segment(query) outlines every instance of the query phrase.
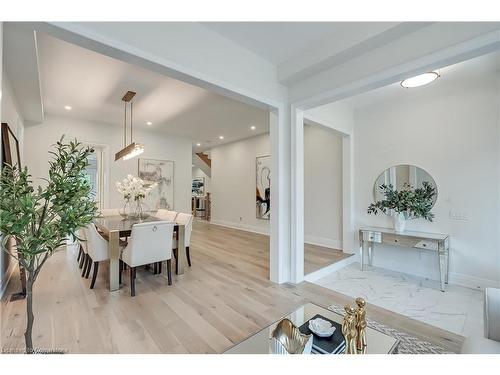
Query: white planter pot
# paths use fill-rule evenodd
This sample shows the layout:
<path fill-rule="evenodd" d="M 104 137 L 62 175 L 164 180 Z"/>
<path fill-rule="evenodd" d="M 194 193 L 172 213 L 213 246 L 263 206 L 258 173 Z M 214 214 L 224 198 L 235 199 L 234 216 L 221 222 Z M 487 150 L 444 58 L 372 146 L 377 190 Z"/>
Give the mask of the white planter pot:
<path fill-rule="evenodd" d="M 406 219 L 404 214 L 402 213 L 396 213 L 393 217 L 394 230 L 397 232 L 404 232 L 406 224 Z"/>

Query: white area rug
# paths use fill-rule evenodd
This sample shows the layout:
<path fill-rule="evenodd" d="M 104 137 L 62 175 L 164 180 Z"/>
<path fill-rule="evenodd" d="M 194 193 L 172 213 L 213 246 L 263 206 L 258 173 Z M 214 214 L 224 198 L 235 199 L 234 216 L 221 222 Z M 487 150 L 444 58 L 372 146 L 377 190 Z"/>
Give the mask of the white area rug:
<path fill-rule="evenodd" d="M 403 315 L 464 336 L 483 331 L 483 295 L 480 291 L 452 285 L 447 285 L 445 293 L 440 291 L 438 282 L 379 268 L 366 266 L 364 271 L 360 270 L 359 263 L 353 263 L 315 282 L 316 284 L 352 297 L 363 297 L 368 302 Z"/>

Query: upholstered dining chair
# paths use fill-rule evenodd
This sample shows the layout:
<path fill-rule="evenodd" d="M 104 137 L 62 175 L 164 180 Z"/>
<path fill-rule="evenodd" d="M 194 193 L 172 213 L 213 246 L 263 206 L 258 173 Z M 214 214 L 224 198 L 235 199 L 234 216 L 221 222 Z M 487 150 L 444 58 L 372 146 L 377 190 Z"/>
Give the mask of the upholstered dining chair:
<path fill-rule="evenodd" d="M 94 266 L 92 280 L 90 285 L 90 289 L 93 289 L 95 284 L 98 273 L 99 266 L 99 262 L 105 261 L 109 259 L 108 245 L 108 241 L 101 236 L 92 222 L 85 229 L 87 241 L 88 261 L 87 269 L 86 274 L 87 279 L 92 265 Z"/>
<path fill-rule="evenodd" d="M 159 263 L 166 261 L 167 267 L 168 285 L 172 284 L 171 266 L 172 248 L 172 242 L 174 223 L 165 221 L 156 221 L 137 224 L 133 225 L 130 238 L 128 244 L 122 252 L 121 259 L 124 263 L 130 267 L 130 277 L 131 297 L 135 296 L 136 267 L 144 265 Z M 122 268 L 120 266 L 120 274 Z"/>
<path fill-rule="evenodd" d="M 185 229 L 185 241 L 186 255 L 187 261 L 189 266 L 191 266 L 190 251 L 190 242 L 192 230 L 193 220 L 193 215 L 184 213 L 178 213 L 175 220 L 177 224 L 184 225 Z M 174 255 L 176 259 L 176 274 L 178 271 L 178 265 L 177 261 L 178 255 L 178 250 L 177 239 L 174 238 L 173 243 Z"/>
<path fill-rule="evenodd" d="M 171 222 L 174 222 L 178 213 L 175 211 L 171 211 L 164 209 L 159 209 L 155 215 L 159 219 Z"/>
<path fill-rule="evenodd" d="M 101 209 L 99 212 L 101 217 L 102 216 L 116 216 L 120 215 L 119 213 L 119 209 L 117 208 L 107 208 L 105 209 Z"/>
<path fill-rule="evenodd" d="M 77 235 L 78 239 L 77 241 L 79 246 L 79 251 L 77 259 L 77 262 L 79 262 L 79 267 L 81 270 L 83 266 L 87 259 L 87 244 L 86 233 L 85 228 L 81 228 L 77 231 Z M 84 276 L 83 273 L 82 276 Z"/>

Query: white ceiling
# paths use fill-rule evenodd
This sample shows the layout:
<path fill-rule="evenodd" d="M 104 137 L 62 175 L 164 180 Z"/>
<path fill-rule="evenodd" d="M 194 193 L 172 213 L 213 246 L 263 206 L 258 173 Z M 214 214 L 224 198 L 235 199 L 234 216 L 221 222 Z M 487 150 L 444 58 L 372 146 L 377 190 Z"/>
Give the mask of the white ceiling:
<path fill-rule="evenodd" d="M 129 90 L 137 92 L 134 102 L 134 127 L 145 128 L 189 138 L 195 143 L 201 142 L 203 150 L 213 146 L 246 138 L 269 131 L 269 112 L 206 90 L 114 59 L 40 33 L 37 38 L 39 54 L 40 75 L 45 113 L 66 116 L 118 126 L 123 125 L 124 108 L 121 99 L 125 92 Z M 71 105 L 72 111 L 65 111 L 64 105 Z M 149 121 L 153 122 L 152 126 L 145 125 Z M 249 129 L 252 125 L 256 126 L 256 130 Z M 224 136 L 224 140 L 219 139 L 220 134 Z"/>
<path fill-rule="evenodd" d="M 327 22 L 202 22 L 202 24 L 223 36 L 252 51 L 261 57 L 276 65 L 292 57 L 326 35 L 331 35 L 340 28 L 343 27 L 341 23 Z"/>
<path fill-rule="evenodd" d="M 352 108 L 356 109 L 379 104 L 386 102 L 393 102 L 405 96 L 409 96 L 426 95 L 431 90 L 436 89 L 445 90 L 452 89 L 457 86 L 462 87 L 464 83 L 482 79 L 500 79 L 500 52 L 485 55 L 452 65 L 436 70 L 441 75 L 437 80 L 430 84 L 412 89 L 406 89 L 401 86 L 399 82 L 360 94 L 341 101 Z"/>

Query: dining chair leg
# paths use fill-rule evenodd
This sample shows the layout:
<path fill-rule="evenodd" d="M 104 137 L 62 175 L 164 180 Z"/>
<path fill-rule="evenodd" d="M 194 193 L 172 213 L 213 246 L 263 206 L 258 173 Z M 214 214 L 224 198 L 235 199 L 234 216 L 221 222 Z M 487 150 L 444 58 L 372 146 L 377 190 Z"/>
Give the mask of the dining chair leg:
<path fill-rule="evenodd" d="M 157 274 L 161 274 L 162 270 L 162 262 L 158 262 L 157 265 L 158 265 L 157 268 Z"/>
<path fill-rule="evenodd" d="M 156 261 L 153 265 L 153 273 L 155 276 L 158 272 L 158 265 Z"/>
<path fill-rule="evenodd" d="M 82 257 L 83 262 L 82 267 L 82 272 L 81 277 L 84 277 L 86 272 L 89 257 L 88 254 L 83 254 L 83 259 Z"/>
<path fill-rule="evenodd" d="M 190 249 L 188 245 L 186 248 L 186 252 L 187 262 L 189 266 L 190 268 L 191 266 L 190 251 Z"/>
<path fill-rule="evenodd" d="M 92 260 L 90 256 L 88 256 L 88 264 L 85 277 L 87 280 L 89 277 L 92 266 L 93 261 Z"/>
<path fill-rule="evenodd" d="M 119 260 L 119 284 L 123 283 L 122 282 L 122 278 L 123 264 L 124 264 L 122 260 Z"/>
<path fill-rule="evenodd" d="M 79 262 L 83 252 L 82 246 L 80 243 L 79 248 L 79 250 L 77 259 L 77 263 Z"/>
<path fill-rule="evenodd" d="M 168 285 L 172 285 L 171 261 L 171 259 L 168 259 L 166 265 L 167 269 Z"/>
<path fill-rule="evenodd" d="M 99 262 L 94 262 L 94 268 L 93 275 L 90 287 L 90 289 L 93 289 L 95 284 L 98 272 L 98 270 Z"/>
<path fill-rule="evenodd" d="M 82 253 L 82 255 L 80 259 L 79 267 L 81 270 L 85 262 L 86 258 L 86 254 L 84 253 Z"/>
<path fill-rule="evenodd" d="M 134 267 L 130 267 L 130 278 L 131 296 L 134 297 L 135 295 L 135 282 L 136 274 L 135 276 L 136 270 L 136 268 Z"/>

